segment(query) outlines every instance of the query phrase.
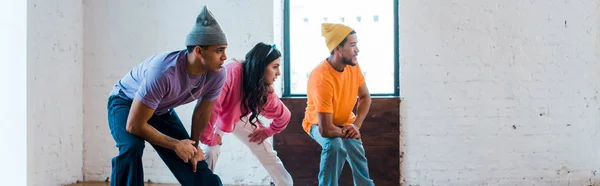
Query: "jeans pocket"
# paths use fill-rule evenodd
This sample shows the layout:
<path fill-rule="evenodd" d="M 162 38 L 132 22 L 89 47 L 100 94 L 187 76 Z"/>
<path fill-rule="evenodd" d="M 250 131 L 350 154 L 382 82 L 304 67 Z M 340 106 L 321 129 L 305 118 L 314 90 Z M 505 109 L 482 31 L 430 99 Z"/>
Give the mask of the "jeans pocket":
<path fill-rule="evenodd" d="M 109 110 L 108 108 L 108 124 L 110 132 L 118 146 L 119 139 L 117 133 L 118 128 L 115 125 L 115 119 L 114 112 L 114 108 L 110 108 Z"/>

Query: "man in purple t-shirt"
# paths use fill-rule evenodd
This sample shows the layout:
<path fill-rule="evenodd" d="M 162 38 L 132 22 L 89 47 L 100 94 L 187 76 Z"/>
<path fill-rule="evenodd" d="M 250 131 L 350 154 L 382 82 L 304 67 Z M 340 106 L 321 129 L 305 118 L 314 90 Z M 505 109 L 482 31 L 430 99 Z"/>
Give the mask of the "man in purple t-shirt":
<path fill-rule="evenodd" d="M 222 185 L 220 178 L 209 170 L 203 152 L 198 146 L 198 142 L 204 128 L 209 120 L 213 104 L 218 97 L 225 81 L 226 71 L 222 67 L 226 58 L 225 50 L 227 46 L 226 36 L 210 11 L 205 6 L 197 18 L 195 24 L 186 38 L 187 49 L 156 54 L 144 60 L 130 71 L 115 84 L 108 100 L 108 115 L 109 127 L 120 153 L 112 159 L 111 185 L 143 185 L 143 174 L 142 157 L 146 140 L 150 143 L 174 175 L 181 185 L 200 185 L 215 186 Z M 197 100 L 192 117 L 191 138 L 179 118 L 173 109 L 179 106 Z"/>

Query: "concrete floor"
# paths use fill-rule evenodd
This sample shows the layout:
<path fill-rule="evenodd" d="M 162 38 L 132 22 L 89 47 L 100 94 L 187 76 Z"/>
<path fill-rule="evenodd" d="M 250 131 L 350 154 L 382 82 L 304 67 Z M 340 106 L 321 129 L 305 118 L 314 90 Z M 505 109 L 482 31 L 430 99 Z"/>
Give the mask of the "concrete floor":
<path fill-rule="evenodd" d="M 66 186 L 107 186 L 111 185 L 107 182 L 82 182 L 84 183 L 80 183 L 68 185 Z M 145 186 L 180 186 L 177 184 L 166 184 L 150 183 L 146 183 Z M 224 185 L 227 186 L 237 186 L 235 185 Z M 257 186 L 261 186 L 259 185 L 254 185 Z M 249 185 L 245 185 L 243 186 L 247 186 Z M 267 186 L 266 184 L 265 186 Z"/>
<path fill-rule="evenodd" d="M 69 186 L 108 186 L 110 185 L 109 182 L 82 182 L 84 183 L 80 183 L 68 185 Z M 179 186 L 176 184 L 164 184 L 150 183 L 146 183 L 145 186 Z"/>

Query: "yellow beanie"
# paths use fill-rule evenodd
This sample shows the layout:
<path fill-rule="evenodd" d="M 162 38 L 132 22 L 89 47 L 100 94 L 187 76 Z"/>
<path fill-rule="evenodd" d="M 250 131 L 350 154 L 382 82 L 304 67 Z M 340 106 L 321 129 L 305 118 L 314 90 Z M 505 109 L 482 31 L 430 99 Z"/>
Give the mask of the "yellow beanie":
<path fill-rule="evenodd" d="M 352 28 L 342 24 L 324 23 L 322 25 L 322 36 L 325 37 L 325 41 L 330 53 L 347 37 L 349 33 L 353 31 L 353 29 Z"/>

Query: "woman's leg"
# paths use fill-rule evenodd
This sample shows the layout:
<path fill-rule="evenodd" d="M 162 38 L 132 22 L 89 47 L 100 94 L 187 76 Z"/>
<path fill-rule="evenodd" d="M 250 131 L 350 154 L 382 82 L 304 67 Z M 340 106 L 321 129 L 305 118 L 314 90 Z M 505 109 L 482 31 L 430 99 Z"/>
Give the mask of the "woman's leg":
<path fill-rule="evenodd" d="M 209 169 L 215 172 L 216 165 L 220 154 L 221 145 L 210 146 L 202 144 L 201 147 L 202 148 L 204 153 L 205 153 L 206 161 L 208 165 Z M 225 133 L 218 129 L 220 128 L 216 127 L 215 128 L 215 133 L 220 135 L 222 138 Z"/>
<path fill-rule="evenodd" d="M 293 180 L 291 176 L 288 172 L 283 165 L 281 160 L 278 157 L 276 152 L 273 148 L 272 144 L 267 139 L 260 145 L 254 142 L 249 142 L 250 138 L 248 137 L 254 130 L 249 122 L 247 125 L 244 121 L 239 121 L 234 129 L 233 134 L 244 144 L 249 147 L 251 151 L 257 158 L 270 175 L 274 181 L 276 186 L 293 186 Z"/>

